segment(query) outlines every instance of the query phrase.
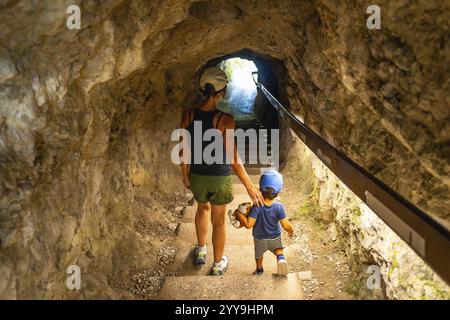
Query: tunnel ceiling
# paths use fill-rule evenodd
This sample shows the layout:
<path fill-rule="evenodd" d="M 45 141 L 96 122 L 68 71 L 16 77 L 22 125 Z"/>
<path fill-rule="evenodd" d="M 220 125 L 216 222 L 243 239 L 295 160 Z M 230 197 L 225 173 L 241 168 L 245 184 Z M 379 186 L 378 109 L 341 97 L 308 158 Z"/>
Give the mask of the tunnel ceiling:
<path fill-rule="evenodd" d="M 338 1 L 330 0 L 300 1 L 275 0 L 242 1 L 82 1 L 81 30 L 67 30 L 66 23 L 68 1 L 9 1 L 0 3 L 0 166 L 2 199 L 0 208 L 3 215 L 36 216 L 36 208 L 43 206 L 55 213 L 61 212 L 53 186 L 69 178 L 63 189 L 82 186 L 75 200 L 63 210 L 71 211 L 104 208 L 110 200 L 88 176 L 107 174 L 95 166 L 93 161 L 107 159 L 108 188 L 124 188 L 113 173 L 123 176 L 123 184 L 130 182 L 137 186 L 147 173 L 135 163 L 146 158 L 146 169 L 158 168 L 161 176 L 151 176 L 151 186 L 169 192 L 176 174 L 167 158 L 170 151 L 170 131 L 177 125 L 181 109 L 190 107 L 198 92 L 197 79 L 199 71 L 209 61 L 245 51 L 272 61 L 279 88 L 280 100 L 324 138 L 397 191 L 448 226 L 450 222 L 449 133 L 449 39 L 450 3 L 436 0 L 410 3 L 384 0 L 376 2 L 382 9 L 382 29 L 367 30 L 367 2 L 351 0 Z M 144 150 L 138 149 L 150 138 L 159 142 Z M 123 172 L 120 161 L 130 168 Z M 131 138 L 142 133 L 146 138 Z"/>
<path fill-rule="evenodd" d="M 208 61 L 246 48 L 254 52 L 283 62 L 287 70 L 277 75 L 285 82 L 283 90 L 285 101 L 313 128 L 329 141 L 404 195 L 423 208 L 447 219 L 449 202 L 448 195 L 449 180 L 448 149 L 449 83 L 447 79 L 450 58 L 445 54 L 448 38 L 448 3 L 437 1 L 405 6 L 387 1 L 378 4 L 383 8 L 383 28 L 379 30 L 366 30 L 365 2 L 348 0 L 339 5 L 334 1 L 315 1 L 105 1 L 100 4 L 93 1 L 82 2 L 82 30 L 67 30 L 65 26 L 65 1 L 40 2 L 35 5 L 31 2 L 8 1 L 2 5 L 0 13 L 2 24 L 1 42 L 2 120 L 2 154 L 9 158 L 32 162 L 36 156 L 34 133 L 49 125 L 51 109 L 59 106 L 74 83 L 87 95 L 97 83 L 121 80 L 136 70 L 144 69 L 153 83 L 164 83 L 169 75 L 174 95 L 185 98 L 182 92 L 196 91 L 193 74 Z"/>

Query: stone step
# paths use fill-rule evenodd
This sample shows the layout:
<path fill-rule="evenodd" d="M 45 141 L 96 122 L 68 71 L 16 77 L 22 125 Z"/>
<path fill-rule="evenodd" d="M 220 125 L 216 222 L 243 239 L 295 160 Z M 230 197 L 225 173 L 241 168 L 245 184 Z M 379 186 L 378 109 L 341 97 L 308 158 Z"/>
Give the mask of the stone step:
<path fill-rule="evenodd" d="M 252 183 L 257 184 L 259 183 L 260 175 L 260 173 L 256 174 L 250 174 L 247 172 Z M 233 183 L 240 183 L 240 181 L 236 174 L 235 175 L 233 171 L 232 178 L 233 176 Z"/>
<path fill-rule="evenodd" d="M 245 165 L 244 166 L 246 171 L 248 175 L 258 175 L 258 177 L 261 173 L 261 171 L 260 166 L 247 164 Z M 233 171 L 233 175 L 235 175 L 234 173 Z"/>
<path fill-rule="evenodd" d="M 239 142 L 236 143 L 238 150 L 249 150 L 252 144 L 247 141 L 245 143 Z M 267 148 L 270 149 L 271 149 L 271 143 L 272 142 L 268 141 L 267 137 L 263 137 L 258 140 L 266 142 L 264 145 L 261 146 L 267 145 Z M 256 145 L 256 149 L 258 149 L 259 143 L 259 141 L 257 141 Z"/>
<path fill-rule="evenodd" d="M 251 149 L 247 147 L 245 148 L 238 148 L 237 151 L 239 155 L 243 158 L 245 154 L 248 157 L 249 154 Z M 272 156 L 272 150 L 270 146 L 267 149 L 267 156 L 270 157 Z M 259 157 L 259 152 L 257 147 L 256 149 L 256 153 L 254 153 L 255 158 L 256 157 Z"/>
<path fill-rule="evenodd" d="M 246 164 L 245 167 L 247 174 L 251 175 L 261 175 L 262 173 L 263 172 L 272 166 L 272 164 L 271 163 L 267 164 L 258 163 L 256 164 Z"/>
<path fill-rule="evenodd" d="M 230 208 L 232 210 L 237 209 L 240 203 L 247 202 L 251 202 L 250 198 L 246 192 L 244 185 L 240 184 L 233 184 L 234 199 L 231 203 L 227 205 L 227 212 Z M 181 220 L 182 223 L 190 223 L 195 221 L 195 217 L 197 209 L 197 204 L 195 201 L 192 206 L 184 207 Z M 254 187 L 259 187 L 256 183 Z M 227 220 L 228 222 L 228 217 Z"/>
<path fill-rule="evenodd" d="M 275 162 L 274 161 L 270 156 L 267 158 L 251 158 L 247 155 L 245 158 L 241 152 L 240 154 L 240 158 L 245 167 L 252 166 L 257 166 L 259 167 L 263 166 L 267 166 Z"/>
<path fill-rule="evenodd" d="M 242 193 L 234 192 L 234 198 L 232 202 L 226 207 L 231 208 L 237 208 L 238 205 L 244 202 L 251 202 L 251 198 L 249 196 L 246 192 Z"/>
<path fill-rule="evenodd" d="M 234 195 L 234 199 L 231 203 L 227 205 L 227 211 L 230 209 L 235 210 L 238 206 L 238 205 L 244 202 L 252 202 L 246 191 L 245 187 L 241 184 L 234 184 L 233 187 Z M 195 201 L 192 206 L 189 206 L 183 209 L 183 212 L 181 220 L 182 223 L 190 223 L 195 221 L 195 217 L 197 209 L 197 204 Z M 228 222 L 228 217 L 227 220 Z"/>
<path fill-rule="evenodd" d="M 246 194 L 247 192 L 246 188 L 245 187 L 242 183 L 234 183 L 233 186 L 233 190 L 234 194 Z M 255 187 L 258 188 L 259 188 L 258 184 L 254 184 Z"/>
<path fill-rule="evenodd" d="M 269 156 L 265 158 L 259 157 L 252 157 L 251 159 L 248 153 L 244 156 L 244 153 L 239 153 L 240 157 L 241 160 L 244 165 L 244 166 L 253 165 L 251 166 L 258 165 L 266 165 L 274 162 L 274 161 L 270 154 Z"/>
<path fill-rule="evenodd" d="M 254 257 L 254 247 L 253 242 L 251 244 L 243 245 L 226 245 L 224 254 L 229 258 L 230 264 L 225 276 L 237 274 L 246 275 L 251 275 L 256 267 Z M 206 264 L 201 266 L 195 265 L 193 262 L 193 246 L 183 246 L 179 251 L 173 263 L 179 266 L 178 270 L 175 271 L 178 276 L 198 276 L 202 275 L 206 276 L 210 275 L 213 259 L 213 249 L 210 244 L 208 247 Z M 277 272 L 277 264 L 276 257 L 271 252 L 267 251 L 264 256 L 263 266 L 265 270 L 265 273 L 272 274 Z M 294 258 L 295 254 L 291 249 L 287 248 L 283 251 L 288 262 Z M 251 233 L 251 230 L 242 229 L 242 232 L 247 232 Z"/>
<path fill-rule="evenodd" d="M 167 277 L 159 294 L 155 299 L 164 300 L 202 300 L 206 299 L 217 300 L 298 300 L 303 299 L 303 294 L 301 282 L 296 273 L 291 273 L 286 277 L 282 277 L 265 274 L 260 276 L 248 275 L 208 276 L 193 276 Z"/>
<path fill-rule="evenodd" d="M 241 159 L 248 174 L 252 174 L 257 175 L 255 174 L 260 174 L 261 170 L 259 170 L 258 169 L 262 169 L 265 170 L 269 167 L 270 167 L 274 166 L 275 162 L 271 159 L 262 161 L 258 160 L 255 164 L 255 161 L 244 161 L 244 159 Z M 233 173 L 231 174 L 234 174 L 234 170 Z M 252 170 L 256 169 L 258 170 Z"/>
<path fill-rule="evenodd" d="M 236 145 L 238 148 L 239 149 L 248 149 L 253 145 L 259 146 L 259 141 L 263 141 L 267 143 L 263 144 L 268 146 L 269 149 L 271 146 L 271 141 L 268 140 L 268 137 L 263 137 L 259 138 L 258 136 L 258 141 L 255 141 L 249 142 L 247 139 L 243 144 L 242 141 L 236 141 Z"/>
<path fill-rule="evenodd" d="M 253 238 L 251 232 L 248 230 L 242 229 L 238 229 L 234 228 L 231 224 L 227 224 L 227 238 L 226 243 L 230 245 L 247 245 L 253 243 Z M 184 242 L 189 246 L 193 246 L 197 243 L 197 239 L 195 225 L 194 223 L 180 223 L 180 224 L 177 230 L 178 238 L 180 241 Z M 207 243 L 211 244 L 212 230 L 212 226 L 209 225 L 207 239 Z"/>

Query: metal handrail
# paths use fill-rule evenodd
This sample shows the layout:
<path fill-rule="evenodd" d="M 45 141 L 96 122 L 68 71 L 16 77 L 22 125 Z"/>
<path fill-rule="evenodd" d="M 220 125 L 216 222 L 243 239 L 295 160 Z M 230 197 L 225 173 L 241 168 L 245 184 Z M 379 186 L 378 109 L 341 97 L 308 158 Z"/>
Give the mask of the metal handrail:
<path fill-rule="evenodd" d="M 365 203 L 422 258 L 426 261 L 437 274 L 450 284 L 450 232 L 430 216 L 422 211 L 406 199 L 349 158 L 342 152 L 338 150 L 313 131 L 280 103 L 265 87 L 254 78 L 254 71 L 252 75 L 256 85 L 261 91 L 282 118 L 287 118 L 290 123 L 290 127 L 312 152 L 357 196 Z"/>

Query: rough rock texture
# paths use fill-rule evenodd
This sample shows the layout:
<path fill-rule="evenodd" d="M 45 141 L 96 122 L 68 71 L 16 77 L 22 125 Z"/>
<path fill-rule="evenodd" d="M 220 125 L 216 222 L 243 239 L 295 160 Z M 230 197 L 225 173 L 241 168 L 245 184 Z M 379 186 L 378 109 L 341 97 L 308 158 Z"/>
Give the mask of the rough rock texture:
<path fill-rule="evenodd" d="M 302 206 L 300 210 L 307 212 L 326 225 L 331 240 L 340 242 L 344 248 L 354 275 L 354 280 L 351 290 L 361 298 L 420 299 L 450 299 L 450 287 L 431 270 L 419 256 L 366 205 L 349 190 L 299 139 L 295 138 L 291 146 L 288 162 L 283 171 L 289 186 L 298 185 L 299 181 L 309 187 L 306 193 L 310 198 Z M 373 266 L 379 268 L 381 279 L 380 288 L 368 288 L 367 283 L 370 275 L 373 275 Z"/>
<path fill-rule="evenodd" d="M 290 0 L 227 1 L 133 0 L 81 1 L 81 30 L 67 30 L 66 9 L 73 1 L 7 1 L 0 3 L 0 225 L 0 298 L 47 298 L 77 296 L 65 288 L 65 267 L 76 262 L 91 281 L 83 297 L 112 297 L 122 295 L 100 289 L 111 287 L 106 276 L 157 262 L 157 248 L 168 235 L 161 230 L 168 224 L 165 199 L 180 188 L 177 167 L 170 162 L 170 132 L 178 123 L 181 109 L 190 107 L 196 98 L 198 73 L 207 62 L 246 49 L 256 56 L 273 62 L 274 73 L 279 80 L 280 98 L 326 139 L 426 211 L 449 226 L 449 89 L 448 71 L 450 59 L 448 52 L 449 3 L 436 0 L 410 4 L 406 1 L 378 1 L 382 11 L 382 30 L 366 30 L 366 2 L 351 0 L 337 2 L 333 0 L 299 1 Z M 139 228 L 139 215 L 144 216 L 152 228 Z"/>
<path fill-rule="evenodd" d="M 361 17 L 363 2 L 346 0 L 344 4 L 329 0 L 317 3 L 319 31 L 306 27 L 305 46 L 298 49 L 295 59 L 286 62 L 292 82 L 288 92 L 292 110 L 299 110 L 299 114 L 328 141 L 428 213 L 432 214 L 443 224 L 450 227 L 449 158 L 449 93 L 450 83 L 448 78 L 450 54 L 448 48 L 450 3 L 437 1 L 410 3 L 406 1 L 382 1 L 377 3 L 381 8 L 382 30 L 366 30 Z"/>

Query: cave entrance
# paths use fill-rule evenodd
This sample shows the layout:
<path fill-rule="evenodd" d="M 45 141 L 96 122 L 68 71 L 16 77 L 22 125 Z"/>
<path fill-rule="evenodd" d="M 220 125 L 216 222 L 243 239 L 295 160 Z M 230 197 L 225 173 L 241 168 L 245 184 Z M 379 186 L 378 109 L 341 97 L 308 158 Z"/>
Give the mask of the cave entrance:
<path fill-rule="evenodd" d="M 259 71 L 253 61 L 237 57 L 221 61 L 218 66 L 227 74 L 229 81 L 227 88 L 227 92 L 223 100 L 219 103 L 218 108 L 223 111 L 233 115 L 237 124 L 248 122 L 256 122 L 256 118 L 254 112 L 254 105 L 257 94 L 257 88 L 252 77 L 252 72 Z"/>
<path fill-rule="evenodd" d="M 253 60 L 240 57 L 229 57 L 218 63 L 217 66 L 224 70 L 229 80 L 225 97 L 218 105 L 218 109 L 233 115 L 235 119 L 236 128 L 248 131 L 254 130 L 255 134 L 250 140 L 251 133 L 250 131 L 249 138 L 245 140 L 244 144 L 238 144 L 238 151 L 242 160 L 248 165 L 255 165 L 259 167 L 265 167 L 273 165 L 273 160 L 271 155 L 272 151 L 270 129 L 265 127 L 258 119 L 255 108 L 256 100 L 258 93 L 257 87 L 254 81 L 258 81 L 258 74 L 252 74 L 259 71 Z"/>
<path fill-rule="evenodd" d="M 279 119 L 277 111 L 273 108 L 262 92 L 256 86 L 252 78 L 252 72 L 257 71 L 258 73 L 255 79 L 262 84 L 280 101 L 285 103 L 287 100 L 280 96 L 280 90 L 286 82 L 284 78 L 286 71 L 283 61 L 256 53 L 248 49 L 242 49 L 242 50 L 211 59 L 202 66 L 198 71 L 199 76 L 207 67 L 217 66 L 226 72 L 230 81 L 226 96 L 217 107 L 221 110 L 233 114 L 236 121 L 236 127 L 244 129 L 253 128 L 279 129 Z"/>
<path fill-rule="evenodd" d="M 218 104 L 218 109 L 233 115 L 235 120 L 236 129 L 241 129 L 249 135 L 256 131 L 257 138 L 251 140 L 246 138 L 244 144 L 238 144 L 238 152 L 247 167 L 264 168 L 273 166 L 277 168 L 279 163 L 284 161 L 280 157 L 279 149 L 282 148 L 278 132 L 279 127 L 279 115 L 264 95 L 256 86 L 251 72 L 258 71 L 254 79 L 263 85 L 279 100 L 279 76 L 283 74 L 284 66 L 283 62 L 272 58 L 255 53 L 247 49 L 243 50 L 212 59 L 199 69 L 199 74 L 208 67 L 217 66 L 226 72 L 229 79 L 228 89 L 224 99 Z M 276 135 L 276 140 L 272 141 L 272 134 Z M 256 158 L 249 156 L 256 153 Z"/>

